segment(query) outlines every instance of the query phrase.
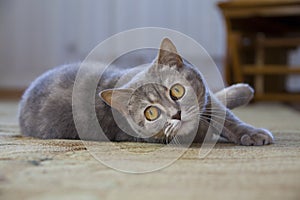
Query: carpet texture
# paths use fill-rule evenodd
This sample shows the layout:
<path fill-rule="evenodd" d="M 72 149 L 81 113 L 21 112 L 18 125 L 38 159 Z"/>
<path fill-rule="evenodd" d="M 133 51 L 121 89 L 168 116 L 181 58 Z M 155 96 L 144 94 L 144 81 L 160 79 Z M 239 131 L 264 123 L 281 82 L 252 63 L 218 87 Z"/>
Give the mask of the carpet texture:
<path fill-rule="evenodd" d="M 178 160 L 168 167 L 155 172 L 139 175 L 122 173 L 106 167 L 94 158 L 80 141 L 64 140 L 42 140 L 24 137 L 20 136 L 16 120 L 17 102 L 0 102 L 0 199 L 70 199 L 74 200 L 81 199 L 181 199 L 220 199 L 224 200 L 231 199 L 300 199 L 300 113 L 290 108 L 280 104 L 254 104 L 234 111 L 240 118 L 256 126 L 267 128 L 274 132 L 276 143 L 272 145 L 260 147 L 247 147 L 224 143 L 217 144 L 207 157 L 203 159 L 198 159 L 199 147 L 193 146 Z M 121 148 L 144 152 L 159 147 L 159 145 L 138 143 L 118 143 Z M 105 152 L 109 145 L 105 143 L 91 143 Z M 110 152 L 107 159 L 119 161 L 120 157 L 114 152 Z M 156 162 L 165 158 L 167 154 L 162 157 L 152 157 L 151 161 Z"/>

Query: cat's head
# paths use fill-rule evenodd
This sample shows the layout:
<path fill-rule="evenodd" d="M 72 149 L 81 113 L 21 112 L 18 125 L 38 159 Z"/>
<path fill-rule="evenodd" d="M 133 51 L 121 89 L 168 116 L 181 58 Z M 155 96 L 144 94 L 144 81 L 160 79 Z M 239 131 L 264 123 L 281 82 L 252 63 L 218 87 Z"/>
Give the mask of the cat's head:
<path fill-rule="evenodd" d="M 207 100 L 207 90 L 203 78 L 196 68 L 187 62 L 178 54 L 175 46 L 169 39 L 165 38 L 161 43 L 159 52 L 152 64 L 130 82 L 121 88 L 104 90 L 100 94 L 101 98 L 109 105 L 124 115 L 131 126 L 134 129 L 143 137 L 148 137 L 152 136 L 161 138 L 186 135 L 198 128 L 199 113 L 203 110 Z"/>

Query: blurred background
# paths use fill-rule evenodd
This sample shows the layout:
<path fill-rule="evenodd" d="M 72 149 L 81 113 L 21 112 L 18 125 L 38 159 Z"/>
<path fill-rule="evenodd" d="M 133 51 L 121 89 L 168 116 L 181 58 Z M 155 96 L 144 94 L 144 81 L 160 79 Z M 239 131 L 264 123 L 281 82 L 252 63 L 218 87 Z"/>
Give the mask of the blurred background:
<path fill-rule="evenodd" d="M 207 0 L 203 1 L 195 0 L 184 1 L 180 0 L 125 0 L 53 0 L 49 1 L 39 0 L 28 0 L 24 1 L 16 0 L 0 0 L 0 88 L 23 89 L 36 77 L 48 69 L 58 65 L 72 62 L 76 62 L 84 59 L 93 48 L 102 41 L 114 34 L 126 30 L 139 27 L 151 26 L 169 28 L 179 31 L 193 38 L 203 46 L 215 60 L 219 65 L 224 57 L 225 47 L 225 38 L 224 27 L 221 14 L 216 5 L 217 0 Z"/>
<path fill-rule="evenodd" d="M 0 90 L 4 91 L 0 95 L 11 94 L 6 91 L 22 91 L 40 74 L 55 66 L 79 61 L 85 58 L 90 51 L 99 43 L 114 34 L 129 29 L 148 26 L 161 27 L 177 30 L 193 38 L 205 48 L 223 73 L 226 50 L 226 29 L 223 16 L 217 5 L 218 0 L 162 0 L 72 0 L 53 0 L 49 1 L 39 0 L 0 0 Z M 300 83 L 299 79 L 293 78 L 287 82 L 289 88 L 297 88 Z M 299 61 L 299 51 L 293 51 L 290 56 L 292 63 Z"/>

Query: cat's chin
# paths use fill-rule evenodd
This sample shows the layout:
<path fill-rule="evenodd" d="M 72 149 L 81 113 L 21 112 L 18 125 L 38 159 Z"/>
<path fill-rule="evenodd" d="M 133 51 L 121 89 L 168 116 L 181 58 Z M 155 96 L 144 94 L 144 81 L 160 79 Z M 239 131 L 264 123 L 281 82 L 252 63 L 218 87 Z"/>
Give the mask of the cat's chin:
<path fill-rule="evenodd" d="M 192 120 L 188 121 L 179 121 L 173 129 L 168 129 L 167 132 L 165 130 L 164 137 L 168 138 L 172 138 L 175 136 L 183 137 L 186 136 L 192 137 L 196 137 L 196 133 L 198 128 L 198 122 L 195 120 Z M 160 136 L 162 136 L 161 134 L 160 132 Z M 174 131 L 169 131 L 172 130 Z"/>
<path fill-rule="evenodd" d="M 196 137 L 196 131 L 197 133 L 199 123 L 197 119 L 195 118 L 191 118 L 193 119 L 185 120 L 168 120 L 168 121 L 164 129 L 163 129 L 154 135 L 150 136 L 150 138 L 159 139 L 170 139 L 176 136 L 183 137 L 185 137 L 186 135 L 187 138 L 192 137 Z"/>

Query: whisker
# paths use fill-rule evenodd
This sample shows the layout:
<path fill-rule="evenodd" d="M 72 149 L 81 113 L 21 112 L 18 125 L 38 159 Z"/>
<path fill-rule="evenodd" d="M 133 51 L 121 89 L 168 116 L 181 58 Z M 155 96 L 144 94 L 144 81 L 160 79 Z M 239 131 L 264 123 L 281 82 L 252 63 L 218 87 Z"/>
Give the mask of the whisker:
<path fill-rule="evenodd" d="M 222 130 L 225 126 L 224 125 L 226 120 L 224 120 L 224 123 L 222 123 L 214 119 L 208 118 L 210 117 L 203 116 L 202 119 L 205 118 L 203 119 L 207 119 L 211 121 L 212 122 L 214 123 L 212 125 L 211 123 L 206 121 L 207 124 L 211 125 L 215 128 L 217 129 L 222 128 Z M 220 126 L 219 127 L 215 126 L 215 124 Z"/>
<path fill-rule="evenodd" d="M 220 126 L 216 126 L 216 124 L 212 124 L 207 122 L 208 121 L 202 121 L 202 120 L 200 121 L 205 123 L 213 128 L 214 128 L 214 133 L 212 134 L 218 135 L 222 134 L 220 133 L 225 129 L 222 125 L 222 130 L 218 130 L 220 129 Z"/>
<path fill-rule="evenodd" d="M 177 145 L 181 145 L 180 141 L 179 141 L 177 136 L 175 134 L 174 138 Z"/>
<path fill-rule="evenodd" d="M 203 113 L 203 114 L 207 113 L 208 114 L 215 114 L 222 115 L 226 115 L 227 112 L 223 112 L 219 111 L 221 112 L 217 111 L 211 111 L 209 110 Z"/>
<path fill-rule="evenodd" d="M 186 112 L 190 112 L 194 110 L 198 110 L 196 109 L 197 107 L 196 106 L 192 106 L 188 108 Z"/>
<path fill-rule="evenodd" d="M 218 121 L 209 117 L 204 116 L 201 118 L 206 119 L 210 121 L 209 123 L 208 121 L 206 122 L 210 124 L 210 122 L 214 122 L 215 123 L 220 124 L 222 123 Z"/>
<path fill-rule="evenodd" d="M 165 140 L 166 144 L 169 144 L 168 137 L 169 136 L 165 136 Z"/>
<path fill-rule="evenodd" d="M 236 121 L 234 120 L 228 120 L 230 119 L 226 118 L 226 115 L 219 116 L 219 115 L 212 114 L 208 115 L 207 114 L 203 114 L 199 117 L 204 116 L 214 118 L 221 119 L 219 120 L 224 120 L 224 122 L 236 123 Z"/>
<path fill-rule="evenodd" d="M 206 112 L 202 113 L 197 113 L 201 116 L 202 115 L 210 116 L 214 116 L 225 117 L 227 116 L 227 113 L 219 112 Z"/>
<path fill-rule="evenodd" d="M 205 110 L 210 110 L 215 111 L 213 110 L 219 111 L 223 111 L 224 112 L 228 109 L 224 106 L 220 107 L 214 106 L 213 105 L 210 107 L 206 107 Z"/>
<path fill-rule="evenodd" d="M 202 119 L 199 121 L 202 122 L 209 126 L 213 127 L 216 131 L 216 133 L 213 133 L 218 135 L 222 132 L 217 130 L 221 127 L 217 127 L 215 124 L 211 124 L 211 123 L 206 121 Z"/>
<path fill-rule="evenodd" d="M 225 122 L 223 123 L 227 122 L 231 122 L 231 123 L 234 121 L 231 121 L 225 118 L 222 118 L 217 116 L 214 117 L 218 119 L 216 119 L 210 117 L 212 116 L 207 116 L 203 115 L 199 117 L 202 118 L 215 122 L 221 123 L 220 121 L 216 121 L 219 119 L 220 120 L 224 121 L 222 123 Z"/>
<path fill-rule="evenodd" d="M 173 136 L 171 140 L 171 143 L 175 145 L 176 145 L 176 142 L 175 137 L 177 136 Z"/>
<path fill-rule="evenodd" d="M 205 113 L 208 114 L 216 114 L 221 115 L 225 115 L 229 112 L 226 110 L 216 110 L 208 109 L 204 112 L 202 113 L 205 114 Z"/>

